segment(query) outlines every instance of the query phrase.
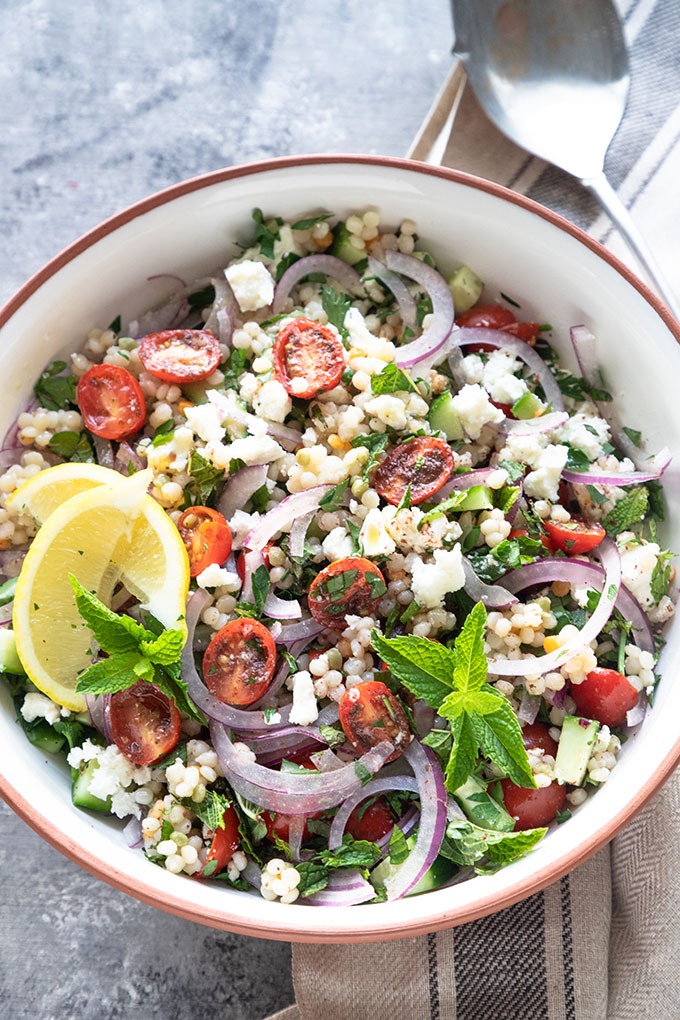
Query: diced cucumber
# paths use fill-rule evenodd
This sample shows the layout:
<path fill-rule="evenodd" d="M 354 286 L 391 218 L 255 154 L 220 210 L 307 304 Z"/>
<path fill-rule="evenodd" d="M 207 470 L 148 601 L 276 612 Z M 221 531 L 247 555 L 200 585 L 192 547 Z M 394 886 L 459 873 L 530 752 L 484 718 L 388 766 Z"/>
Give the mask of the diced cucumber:
<path fill-rule="evenodd" d="M 455 790 L 453 796 L 463 810 L 468 820 L 482 828 L 504 831 L 514 831 L 515 822 L 503 805 L 494 799 L 487 791 L 486 786 L 472 775 L 462 786 Z"/>
<path fill-rule="evenodd" d="M 110 798 L 103 800 L 93 795 L 90 791 L 90 783 L 94 773 L 99 766 L 97 759 L 93 759 L 83 765 L 78 769 L 72 769 L 72 800 L 74 805 L 89 810 L 105 813 L 111 813 L 111 803 Z"/>
<path fill-rule="evenodd" d="M 430 408 L 428 418 L 432 428 L 442 432 L 448 441 L 460 441 L 465 437 L 458 413 L 453 405 L 453 396 L 448 390 L 435 398 Z"/>
<path fill-rule="evenodd" d="M 328 252 L 353 266 L 367 257 L 367 251 L 357 248 L 351 243 L 351 235 L 346 226 L 342 221 L 334 229 L 334 238 Z"/>
<path fill-rule="evenodd" d="M 197 382 L 195 383 L 186 383 L 182 385 L 182 390 L 186 398 L 193 403 L 197 405 L 208 403 L 207 392 L 211 387 L 206 383 Z"/>
<path fill-rule="evenodd" d="M 488 487 L 481 485 L 471 486 L 467 491 L 465 498 L 457 506 L 457 511 L 474 511 L 489 510 L 493 509 L 493 492 Z"/>
<path fill-rule="evenodd" d="M 545 406 L 539 398 L 530 391 L 526 391 L 512 406 L 512 412 L 516 419 L 527 420 L 535 418 L 541 415 L 545 410 Z"/>
<path fill-rule="evenodd" d="M 65 742 L 64 736 L 56 732 L 50 724 L 42 720 L 31 724 L 24 724 L 23 728 L 30 743 L 47 753 L 56 754 L 63 749 Z"/>
<path fill-rule="evenodd" d="M 450 860 L 442 856 L 438 856 L 428 870 L 407 895 L 412 895 L 437 889 L 454 875 L 457 869 L 455 864 Z M 398 865 L 393 865 L 387 857 L 375 867 L 369 876 L 369 880 L 376 889 L 384 888 L 385 884 L 398 870 Z M 416 841 L 416 834 L 411 834 L 406 841 L 410 851 L 414 848 Z"/>
<path fill-rule="evenodd" d="M 555 777 L 560 784 L 579 785 L 584 779 L 589 759 L 599 731 L 600 725 L 597 721 L 579 717 L 567 716 L 564 720 L 560 737 L 555 764 Z"/>
<path fill-rule="evenodd" d="M 483 288 L 483 281 L 466 265 L 460 265 L 447 282 L 453 298 L 456 315 L 464 313 L 479 301 Z"/>
<path fill-rule="evenodd" d="M 7 628 L 0 629 L 0 672 L 24 675 L 25 671 L 17 653 L 14 632 Z"/>
<path fill-rule="evenodd" d="M 9 578 L 0 585 L 0 606 L 3 606 L 10 602 L 14 599 L 15 592 L 18 580 L 18 576 L 17 577 Z"/>

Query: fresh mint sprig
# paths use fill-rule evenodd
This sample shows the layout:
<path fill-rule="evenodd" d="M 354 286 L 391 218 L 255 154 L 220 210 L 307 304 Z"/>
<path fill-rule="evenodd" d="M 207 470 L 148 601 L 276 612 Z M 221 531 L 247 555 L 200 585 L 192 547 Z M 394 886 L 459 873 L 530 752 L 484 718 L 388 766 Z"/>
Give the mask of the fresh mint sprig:
<path fill-rule="evenodd" d="M 459 788 L 476 769 L 480 752 L 503 770 L 517 786 L 534 788 L 536 784 L 531 772 L 518 721 L 506 699 L 487 682 L 488 667 L 484 647 L 486 611 L 482 603 L 478 603 L 469 614 L 452 649 L 428 640 L 411 635 L 385 639 L 376 629 L 372 633 L 373 647 L 393 673 L 411 693 L 424 700 L 449 722 L 453 740 L 445 771 L 447 788 L 452 792 Z"/>
<path fill-rule="evenodd" d="M 181 678 L 180 658 L 185 641 L 184 632 L 178 629 L 166 629 L 156 633 L 126 615 L 116 613 L 82 585 L 73 574 L 69 576 L 79 613 L 106 657 L 95 662 L 80 673 L 76 689 L 77 693 L 100 695 L 117 693 L 130 687 L 141 680 L 153 683 L 165 694 L 174 701 L 180 711 L 201 722 L 203 718 L 188 696 L 186 683 Z"/>

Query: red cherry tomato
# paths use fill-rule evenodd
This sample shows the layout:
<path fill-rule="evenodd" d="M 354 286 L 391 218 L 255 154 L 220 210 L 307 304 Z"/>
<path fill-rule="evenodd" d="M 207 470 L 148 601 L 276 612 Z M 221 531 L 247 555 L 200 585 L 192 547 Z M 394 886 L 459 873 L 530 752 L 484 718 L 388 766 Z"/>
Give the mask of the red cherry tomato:
<path fill-rule="evenodd" d="M 379 600 L 385 595 L 387 590 L 382 572 L 370 560 L 360 557 L 349 557 L 332 563 L 318 574 L 310 586 L 308 597 L 308 603 L 311 614 L 316 621 L 326 627 L 337 629 L 344 627 L 346 614 L 364 616 L 369 615 Z"/>
<path fill-rule="evenodd" d="M 399 506 L 410 487 L 410 499 L 412 506 L 421 503 L 433 495 L 447 482 L 454 468 L 453 452 L 444 440 L 423 436 L 418 436 L 401 444 L 392 450 L 379 465 L 374 474 L 373 484 L 378 493 L 390 504 Z"/>
<path fill-rule="evenodd" d="M 217 511 L 204 506 L 193 506 L 184 511 L 179 518 L 177 526 L 189 556 L 191 577 L 196 577 L 211 564 L 223 564 L 231 552 L 232 542 L 231 530 L 223 515 Z"/>
<path fill-rule="evenodd" d="M 339 703 L 339 717 L 343 732 L 358 755 L 366 753 L 373 747 L 386 740 L 394 744 L 396 749 L 386 761 L 391 761 L 400 756 L 410 743 L 411 737 L 407 718 L 401 704 L 385 684 L 380 681 L 364 681 L 353 686 L 346 690 Z"/>
<path fill-rule="evenodd" d="M 106 439 L 119 441 L 134 434 L 142 429 L 146 421 L 145 398 L 138 381 L 127 369 L 109 364 L 99 364 L 88 369 L 79 380 L 76 391 L 76 400 L 87 428 L 92 433 Z"/>
<path fill-rule="evenodd" d="M 245 578 L 245 554 L 250 550 L 243 548 L 236 559 L 236 571 L 241 581 L 244 582 Z M 272 542 L 268 542 L 264 547 L 262 551 L 263 555 L 264 564 L 269 571 L 271 565 L 269 557 L 269 552 L 273 544 Z"/>
<path fill-rule="evenodd" d="M 542 723 L 534 723 L 522 727 L 522 736 L 524 744 L 527 749 L 534 748 L 539 748 L 543 750 L 545 754 L 555 757 L 558 748 L 558 744 L 550 735 L 548 726 Z"/>
<path fill-rule="evenodd" d="M 349 816 L 345 830 L 356 840 L 364 840 L 375 843 L 392 831 L 396 820 L 385 798 L 379 797 L 367 805 L 358 805 Z"/>
<path fill-rule="evenodd" d="M 200 381 L 209 377 L 223 360 L 219 342 L 210 331 L 182 329 L 179 330 L 167 330 L 147 335 L 141 341 L 138 349 L 140 359 L 146 371 L 164 381 L 180 385 Z"/>
<path fill-rule="evenodd" d="M 223 827 L 215 830 L 209 851 L 202 869 L 202 874 L 208 869 L 208 876 L 219 874 L 227 865 L 239 847 L 240 841 L 238 816 L 233 806 L 229 806 L 223 813 Z M 216 862 L 214 866 L 212 862 Z"/>
<path fill-rule="evenodd" d="M 549 786 L 536 789 L 529 789 L 516 786 L 510 779 L 503 779 L 501 783 L 503 794 L 503 802 L 508 812 L 516 821 L 515 830 L 518 831 L 545 826 L 554 820 L 558 812 L 563 808 L 566 797 L 566 788 L 553 781 Z"/>
<path fill-rule="evenodd" d="M 569 555 L 579 555 L 590 551 L 600 544 L 606 535 L 606 531 L 602 525 L 593 521 L 587 522 L 575 518 L 563 523 L 557 523 L 549 520 L 543 521 L 543 526 L 553 547 L 562 551 Z"/>
<path fill-rule="evenodd" d="M 589 673 L 581 684 L 572 684 L 569 692 L 575 703 L 579 714 L 611 727 L 625 725 L 627 712 L 636 706 L 638 699 L 638 692 L 624 675 L 613 669 L 597 667 Z"/>
<path fill-rule="evenodd" d="M 288 843 L 290 839 L 290 826 L 294 816 L 287 814 L 266 811 L 261 815 L 266 827 L 266 837 L 273 841 L 278 839 Z M 308 752 L 299 752 L 285 756 L 289 760 L 311 771 L 318 771 Z M 304 840 L 308 839 L 311 834 L 307 824 L 307 819 L 318 819 L 324 812 L 316 812 L 306 817 L 302 838 Z"/>
<path fill-rule="evenodd" d="M 110 727 L 113 741 L 124 756 L 136 765 L 149 765 L 169 754 L 179 741 L 181 724 L 179 711 L 174 703 L 154 685 L 145 681 L 140 681 L 132 686 L 113 695 L 110 704 Z"/>
<path fill-rule="evenodd" d="M 321 392 L 333 389 L 340 381 L 345 368 L 344 349 L 338 336 L 328 327 L 308 318 L 298 318 L 283 328 L 276 337 L 273 347 L 274 370 L 276 378 L 290 395 L 308 399 Z"/>
<path fill-rule="evenodd" d="M 512 528 L 508 536 L 510 540 L 522 537 L 529 537 L 529 533 L 527 529 L 521 528 Z M 554 555 L 554 549 L 550 539 L 547 535 L 543 534 L 538 537 L 540 541 L 550 556 Z"/>
<path fill-rule="evenodd" d="M 540 329 L 540 324 L 533 322 L 518 322 L 513 312 L 501 305 L 478 305 L 459 315 L 456 320 L 457 324 L 462 327 L 500 329 L 523 340 L 533 346 L 536 342 Z M 495 349 L 487 344 L 468 345 L 467 350 L 471 352 L 485 352 Z"/>
<path fill-rule="evenodd" d="M 263 624 L 254 619 L 243 617 L 229 622 L 214 635 L 203 656 L 203 676 L 206 687 L 219 700 L 226 704 L 243 707 L 251 705 L 262 697 L 270 686 L 276 666 L 276 650 L 274 639 Z"/>

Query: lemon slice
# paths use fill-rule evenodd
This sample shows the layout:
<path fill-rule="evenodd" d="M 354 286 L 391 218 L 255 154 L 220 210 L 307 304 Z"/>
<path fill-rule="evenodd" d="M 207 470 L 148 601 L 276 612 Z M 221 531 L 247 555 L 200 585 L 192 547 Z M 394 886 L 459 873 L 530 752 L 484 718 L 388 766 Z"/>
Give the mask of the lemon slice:
<path fill-rule="evenodd" d="M 6 500 L 6 507 L 16 513 L 28 512 L 39 524 L 44 523 L 50 515 L 68 499 L 98 485 L 114 485 L 121 481 L 121 475 L 116 471 L 96 464 L 66 462 L 42 470 L 20 485 Z"/>
<path fill-rule="evenodd" d="M 68 576 L 71 572 L 88 589 L 109 605 L 116 584 L 122 583 L 165 627 L 186 630 L 184 615 L 189 582 L 188 555 L 175 524 L 146 492 L 152 473 L 147 469 L 127 479 L 116 473 L 115 484 L 99 484 L 68 499 L 47 517 L 28 550 L 19 578 L 14 601 L 13 624 L 18 654 L 27 674 L 37 688 L 63 706 L 77 712 L 87 707 L 83 696 L 75 692 L 79 672 L 91 663 L 92 635 L 78 611 Z"/>

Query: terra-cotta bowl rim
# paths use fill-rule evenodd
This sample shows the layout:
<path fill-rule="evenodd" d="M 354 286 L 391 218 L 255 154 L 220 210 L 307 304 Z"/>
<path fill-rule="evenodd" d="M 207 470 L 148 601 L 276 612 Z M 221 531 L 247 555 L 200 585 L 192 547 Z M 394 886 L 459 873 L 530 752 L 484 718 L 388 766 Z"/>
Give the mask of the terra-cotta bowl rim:
<path fill-rule="evenodd" d="M 12 809 L 50 844 L 98 878 L 140 900 L 184 918 L 241 934 L 294 941 L 367 941 L 411 936 L 471 921 L 497 911 L 543 889 L 580 864 L 611 840 L 641 809 L 666 780 L 680 760 L 680 736 L 668 754 L 630 799 L 623 810 L 603 828 L 596 829 L 570 851 L 499 893 L 495 889 L 453 909 L 438 909 L 433 896 L 429 911 L 420 911 L 408 928 L 379 922 L 377 913 L 371 921 L 370 906 L 350 908 L 357 922 L 326 932 L 326 912 L 297 907 L 295 922 L 287 910 L 264 929 L 259 919 L 249 920 L 246 910 L 235 913 L 219 908 L 211 910 L 191 902 L 187 896 L 166 895 L 141 880 L 131 879 L 59 830 L 0 773 L 0 794 Z M 4 326 L 41 286 L 77 256 L 130 221 L 192 192 L 242 177 L 286 169 L 347 164 L 371 166 L 434 176 L 490 194 L 521 207 L 571 235 L 609 264 L 650 304 L 679 343 L 680 326 L 655 294 L 619 259 L 575 225 L 549 209 L 494 182 L 450 169 L 399 158 L 357 154 L 311 154 L 259 161 L 213 171 L 189 179 L 152 194 L 108 218 L 66 247 L 28 280 L 0 311 L 0 327 Z M 298 929 L 299 911 L 321 915 L 309 925 Z"/>

